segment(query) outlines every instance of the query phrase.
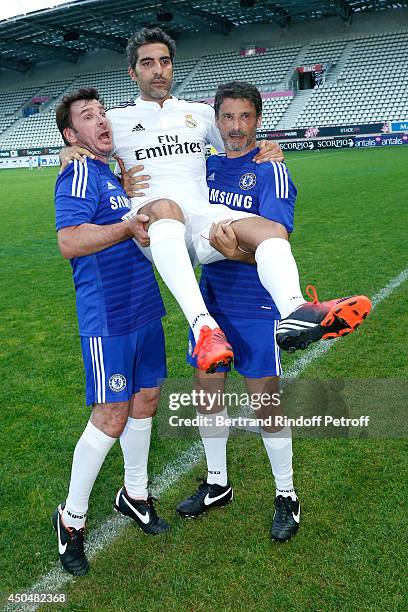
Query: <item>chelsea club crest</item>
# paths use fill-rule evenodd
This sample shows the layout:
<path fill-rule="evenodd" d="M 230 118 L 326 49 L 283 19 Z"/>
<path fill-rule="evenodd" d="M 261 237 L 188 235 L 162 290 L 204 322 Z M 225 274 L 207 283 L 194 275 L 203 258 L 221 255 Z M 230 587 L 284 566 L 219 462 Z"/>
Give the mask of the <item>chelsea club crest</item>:
<path fill-rule="evenodd" d="M 256 183 L 256 175 L 253 173 L 245 173 L 245 174 L 241 176 L 239 184 L 240 188 L 244 190 L 248 190 L 254 187 Z"/>
<path fill-rule="evenodd" d="M 121 392 L 126 386 L 127 382 L 125 376 L 121 374 L 114 374 L 110 377 L 109 382 L 109 386 L 112 391 L 117 392 Z"/>

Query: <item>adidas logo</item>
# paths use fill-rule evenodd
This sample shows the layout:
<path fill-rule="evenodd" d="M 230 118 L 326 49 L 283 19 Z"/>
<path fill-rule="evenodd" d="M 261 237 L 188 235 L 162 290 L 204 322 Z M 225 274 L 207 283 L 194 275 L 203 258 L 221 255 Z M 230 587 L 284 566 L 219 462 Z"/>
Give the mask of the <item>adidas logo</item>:
<path fill-rule="evenodd" d="M 140 131 L 144 131 L 145 129 L 140 123 L 136 125 L 135 125 L 132 130 L 132 132 Z"/>
<path fill-rule="evenodd" d="M 215 179 L 215 172 L 211 173 L 211 174 L 207 176 L 207 181 L 214 181 Z"/>
<path fill-rule="evenodd" d="M 115 185 L 108 181 L 107 184 L 108 191 L 109 190 L 115 190 L 117 187 Z"/>

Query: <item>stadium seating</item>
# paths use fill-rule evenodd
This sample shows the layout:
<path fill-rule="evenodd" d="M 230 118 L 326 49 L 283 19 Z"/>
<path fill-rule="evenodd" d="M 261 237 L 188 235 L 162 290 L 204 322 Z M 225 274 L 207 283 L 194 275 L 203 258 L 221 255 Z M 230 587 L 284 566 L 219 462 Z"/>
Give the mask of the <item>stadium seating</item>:
<path fill-rule="evenodd" d="M 60 80 L 50 81 L 40 87 L 40 89 L 36 91 L 36 96 L 42 96 L 47 97 L 51 99 L 56 99 L 60 97 L 61 93 L 65 91 L 75 79 L 71 78 L 71 79 Z"/>
<path fill-rule="evenodd" d="M 216 86 L 220 83 L 235 79 L 251 81 L 255 81 L 260 88 L 264 90 L 267 85 L 269 90 L 275 90 L 277 84 L 281 84 L 287 79 L 288 73 L 295 59 L 301 48 L 300 44 L 299 46 L 271 48 L 264 53 L 252 56 L 242 57 L 235 51 L 220 53 L 212 55 L 208 55 L 200 69 L 194 76 L 185 89 L 181 89 L 186 98 L 196 97 L 198 92 L 204 92 L 210 95 L 214 95 Z"/>
<path fill-rule="evenodd" d="M 275 92 L 275 97 L 266 97 L 264 104 L 263 129 L 273 129 L 285 119 L 286 111 L 291 121 L 290 127 L 323 126 L 337 124 L 364 123 L 403 119 L 408 116 L 408 77 L 406 59 L 408 55 L 408 31 L 404 31 L 355 36 L 349 34 L 340 39 L 331 40 L 327 39 L 310 41 L 305 44 L 267 48 L 264 53 L 243 57 L 237 51 L 226 51 L 178 61 L 176 65 L 174 91 L 177 96 L 192 100 L 200 100 L 213 97 L 217 85 L 228 80 L 239 79 L 254 82 L 262 92 Z M 83 86 L 95 86 L 100 92 L 108 108 L 137 96 L 137 87 L 129 78 L 124 67 L 100 72 L 89 72 L 78 74 L 66 79 L 56 79 L 0 94 L 0 148 L 21 148 L 37 146 L 58 146 L 63 142 L 55 125 L 54 109 L 62 94 L 68 90 Z M 295 103 L 291 114 L 291 100 L 300 100 L 300 96 L 278 96 L 277 90 L 287 89 L 296 63 L 305 64 L 322 63 L 331 65 L 325 83 L 310 94 L 298 108 Z M 48 97 L 49 101 L 44 103 L 41 112 L 37 115 L 22 119 L 22 110 L 34 95 Z"/>
<path fill-rule="evenodd" d="M 15 113 L 24 105 L 35 95 L 38 90 L 36 86 L 31 87 L 19 89 L 19 90 L 8 92 L 0 92 L 0 106 L 2 115 L 10 115 Z"/>
<path fill-rule="evenodd" d="M 354 40 L 352 51 L 348 60 L 335 81 L 330 82 L 330 78 L 322 87 L 317 88 L 296 121 L 296 127 L 320 126 L 353 123 L 368 123 L 389 120 L 403 119 L 408 113 L 408 77 L 407 68 L 408 46 L 408 32 L 390 32 Z"/>
<path fill-rule="evenodd" d="M 266 130 L 270 130 L 274 129 L 285 112 L 293 99 L 293 96 L 280 96 L 276 97 L 264 99 L 263 104 L 263 108 L 262 129 Z"/>
<path fill-rule="evenodd" d="M 337 40 L 324 41 L 310 44 L 302 60 L 302 65 L 308 65 L 316 63 L 327 63 L 336 64 L 344 50 L 346 44 L 346 40 Z"/>
<path fill-rule="evenodd" d="M 7 149 L 11 149 L 24 148 L 38 146 L 62 146 L 63 142 L 56 125 L 55 120 L 55 113 L 52 109 L 51 111 L 31 116 L 18 123 L 16 128 L 12 133 L 5 137 L 0 142 L 0 148 Z"/>

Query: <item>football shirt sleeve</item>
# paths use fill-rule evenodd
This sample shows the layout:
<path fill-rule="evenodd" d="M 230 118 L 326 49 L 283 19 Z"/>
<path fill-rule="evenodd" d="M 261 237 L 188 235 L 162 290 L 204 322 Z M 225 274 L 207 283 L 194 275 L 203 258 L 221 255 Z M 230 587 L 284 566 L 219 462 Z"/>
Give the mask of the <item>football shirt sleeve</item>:
<path fill-rule="evenodd" d="M 213 108 L 209 105 L 202 105 L 206 106 L 208 115 L 208 128 L 206 138 L 207 144 L 211 145 L 219 152 L 224 152 L 224 144 L 219 131 L 215 123 L 215 113 Z"/>
<path fill-rule="evenodd" d="M 264 217 L 279 223 L 283 225 L 290 234 L 294 230 L 294 212 L 297 190 L 284 163 L 278 162 L 267 162 L 258 166 L 259 194 L 259 214 Z"/>
<path fill-rule="evenodd" d="M 96 168 L 86 160 L 84 164 L 75 159 L 64 171 L 58 178 L 55 191 L 56 227 L 57 231 L 65 227 L 80 225 L 84 223 L 91 223 L 94 216 L 99 201 L 98 178 L 98 173 Z"/>

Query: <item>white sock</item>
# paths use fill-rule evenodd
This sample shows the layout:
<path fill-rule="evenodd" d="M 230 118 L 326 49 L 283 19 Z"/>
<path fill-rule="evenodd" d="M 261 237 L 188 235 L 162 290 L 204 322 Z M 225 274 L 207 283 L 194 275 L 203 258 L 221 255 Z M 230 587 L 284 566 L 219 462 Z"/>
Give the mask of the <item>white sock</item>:
<path fill-rule="evenodd" d="M 78 529 L 82 528 L 85 524 L 86 514 L 88 507 L 89 499 L 94 483 L 108 452 L 112 447 L 116 439 L 109 436 L 97 428 L 89 421 L 76 446 L 73 457 L 71 476 L 69 491 L 62 517 L 64 525 Z"/>
<path fill-rule="evenodd" d="M 271 466 L 275 480 L 276 490 L 276 496 L 281 495 L 285 497 L 290 496 L 293 500 L 297 499 L 293 483 L 292 454 L 292 441 L 291 428 L 287 426 L 281 430 L 273 433 L 267 432 L 261 428 L 261 433 L 263 441 Z"/>
<path fill-rule="evenodd" d="M 255 257 L 257 264 L 258 275 L 262 284 L 270 294 L 276 305 L 282 318 L 286 317 L 305 301 L 300 288 L 298 271 L 296 262 L 293 256 L 290 245 L 288 241 L 280 238 L 271 238 L 262 242 L 255 251 Z"/>
<path fill-rule="evenodd" d="M 204 447 L 207 464 L 207 483 L 224 486 L 228 483 L 227 467 L 226 450 L 229 432 L 229 427 L 224 423 L 217 424 L 217 417 L 223 419 L 228 418 L 228 413 L 225 407 L 222 411 L 215 414 L 203 414 L 197 412 L 197 416 L 206 418 L 206 421 L 199 425 L 199 431 Z"/>
<path fill-rule="evenodd" d="M 185 227 L 183 223 L 172 219 L 162 219 L 152 223 L 148 231 L 150 239 L 150 248 L 153 260 L 163 280 L 179 304 L 194 334 L 197 341 L 200 329 L 203 325 L 207 325 L 212 329 L 218 327 L 217 323 L 209 313 L 202 297 L 194 272 L 185 242 Z"/>
<path fill-rule="evenodd" d="M 129 417 L 125 428 L 120 437 L 120 444 L 123 452 L 125 473 L 124 482 L 126 490 L 129 496 L 133 498 L 147 499 L 148 495 L 148 474 L 147 470 L 152 424 L 152 417 L 137 419 Z"/>

